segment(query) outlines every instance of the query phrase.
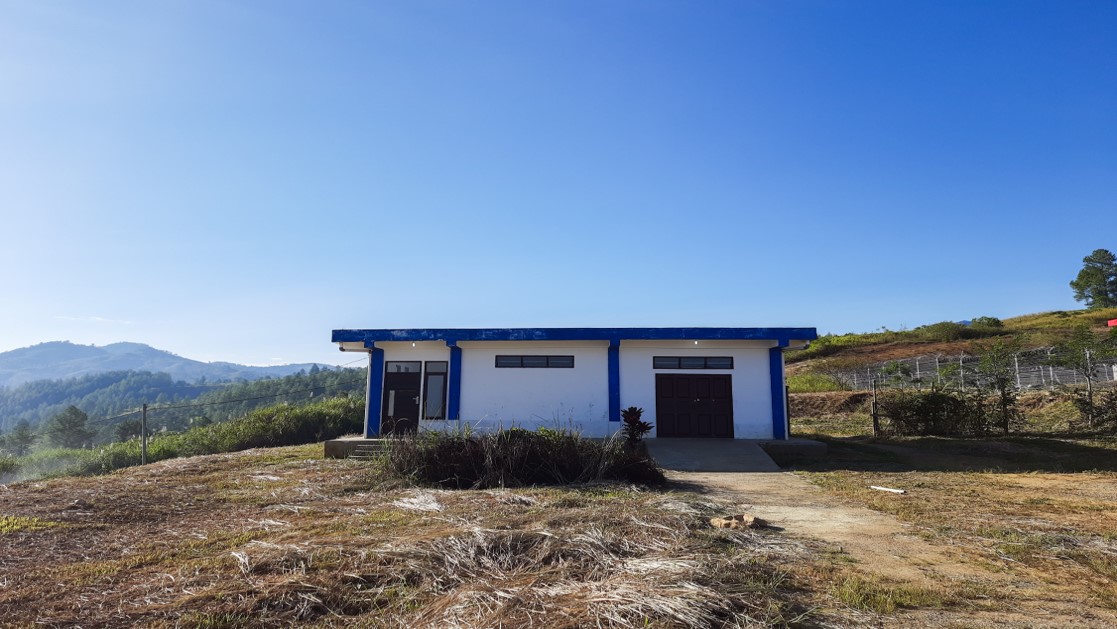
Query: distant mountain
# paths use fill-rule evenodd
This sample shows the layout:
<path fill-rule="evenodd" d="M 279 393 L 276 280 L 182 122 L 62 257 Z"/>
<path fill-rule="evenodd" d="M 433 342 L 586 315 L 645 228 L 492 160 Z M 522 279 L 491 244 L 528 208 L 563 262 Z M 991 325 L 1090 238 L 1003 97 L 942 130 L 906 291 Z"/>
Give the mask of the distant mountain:
<path fill-rule="evenodd" d="M 55 341 L 0 353 L 0 387 L 10 387 L 33 381 L 47 379 L 64 379 L 115 371 L 142 371 L 167 373 L 175 380 L 195 382 L 204 377 L 208 381 L 254 380 L 269 377 L 282 377 L 313 367 L 313 363 L 261 367 L 222 362 L 209 363 L 188 359 L 144 344 L 123 342 L 102 346 L 86 346 L 63 341 Z"/>

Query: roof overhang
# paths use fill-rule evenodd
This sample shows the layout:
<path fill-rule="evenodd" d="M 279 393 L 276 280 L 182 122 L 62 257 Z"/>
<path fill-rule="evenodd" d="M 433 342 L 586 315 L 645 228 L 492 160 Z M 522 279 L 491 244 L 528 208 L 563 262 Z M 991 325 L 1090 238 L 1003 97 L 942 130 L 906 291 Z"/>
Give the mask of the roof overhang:
<path fill-rule="evenodd" d="M 529 328 L 407 329 L 345 329 L 332 331 L 332 343 L 362 343 L 368 346 L 379 341 L 445 341 L 451 343 L 462 341 L 576 341 L 599 340 L 617 341 L 624 340 L 775 340 L 783 347 L 794 341 L 809 341 L 817 339 L 816 328 L 730 328 L 690 327 L 686 328 Z"/>

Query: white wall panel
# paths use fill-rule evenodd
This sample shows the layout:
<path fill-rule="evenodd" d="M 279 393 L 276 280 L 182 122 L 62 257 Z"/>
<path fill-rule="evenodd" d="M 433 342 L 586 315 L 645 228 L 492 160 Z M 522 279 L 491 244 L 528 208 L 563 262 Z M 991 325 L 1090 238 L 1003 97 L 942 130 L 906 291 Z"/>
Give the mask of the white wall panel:
<path fill-rule="evenodd" d="M 622 341 L 620 348 L 620 397 L 621 409 L 636 405 L 644 409 L 644 419 L 654 424 L 656 410 L 655 373 L 674 373 L 731 374 L 733 386 L 734 437 L 748 439 L 769 439 L 773 437 L 769 357 L 769 349 L 776 344 L 769 341 L 700 341 L 698 345 L 691 341 Z M 670 369 L 656 370 L 652 368 L 652 356 L 733 356 L 734 370 L 692 370 Z"/>
<path fill-rule="evenodd" d="M 540 427 L 574 429 L 589 437 L 600 437 L 618 429 L 619 424 L 608 422 L 608 389 L 607 344 L 603 342 L 576 342 L 523 341 L 519 342 L 462 342 L 461 420 L 476 429 L 488 430 L 515 426 L 531 430 Z M 573 355 L 575 367 L 571 368 L 495 368 L 495 357 L 499 355 Z"/>

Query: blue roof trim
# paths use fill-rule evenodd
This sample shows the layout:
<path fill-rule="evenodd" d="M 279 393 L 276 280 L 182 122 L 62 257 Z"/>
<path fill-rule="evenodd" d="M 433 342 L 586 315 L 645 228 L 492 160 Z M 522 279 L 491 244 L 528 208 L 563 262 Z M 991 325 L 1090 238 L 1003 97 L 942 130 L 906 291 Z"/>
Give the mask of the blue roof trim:
<path fill-rule="evenodd" d="M 479 329 L 365 329 L 333 330 L 331 342 L 424 341 L 527 341 L 646 340 L 776 340 L 785 345 L 792 340 L 812 341 L 818 338 L 816 328 L 714 328 L 693 327 L 689 328 L 501 328 Z"/>

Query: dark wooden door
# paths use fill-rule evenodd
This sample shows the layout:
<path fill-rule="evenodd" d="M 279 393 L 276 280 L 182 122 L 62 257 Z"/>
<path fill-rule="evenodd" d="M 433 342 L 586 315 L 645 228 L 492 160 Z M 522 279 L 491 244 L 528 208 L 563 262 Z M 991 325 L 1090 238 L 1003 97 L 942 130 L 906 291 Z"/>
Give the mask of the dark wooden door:
<path fill-rule="evenodd" d="M 412 433 L 417 430 L 420 404 L 420 391 L 421 373 L 416 372 L 389 372 L 385 374 L 383 400 L 381 416 L 381 434 L 397 434 Z"/>
<path fill-rule="evenodd" d="M 656 374 L 656 437 L 733 437 L 732 375 L 675 374 Z"/>

